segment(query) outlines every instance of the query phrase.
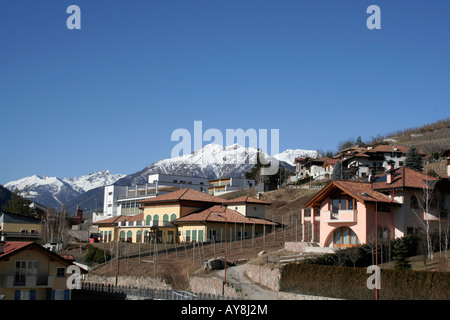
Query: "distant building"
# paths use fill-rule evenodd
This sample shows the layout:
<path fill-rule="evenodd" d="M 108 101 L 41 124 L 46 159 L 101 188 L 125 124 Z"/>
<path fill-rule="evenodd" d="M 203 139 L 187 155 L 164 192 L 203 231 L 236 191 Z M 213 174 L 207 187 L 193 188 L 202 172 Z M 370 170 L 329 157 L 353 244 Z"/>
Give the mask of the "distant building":
<path fill-rule="evenodd" d="M 71 274 L 67 274 L 67 268 L 73 264 L 74 259 L 70 256 L 59 255 L 45 248 L 34 242 L 21 242 L 8 241 L 0 243 L 0 298 L 6 300 L 71 300 L 71 291 L 67 286 L 67 279 Z M 79 268 L 82 274 L 86 273 L 85 269 Z"/>
<path fill-rule="evenodd" d="M 3 232 L 6 236 L 7 241 L 37 241 L 41 240 L 42 236 L 42 226 L 41 219 L 21 215 L 13 213 L 4 212 L 0 212 L 0 232 Z"/>
<path fill-rule="evenodd" d="M 306 209 L 302 209 L 303 241 L 317 243 L 323 247 L 344 247 L 373 242 L 375 237 L 392 239 L 416 233 L 420 229 L 424 230 L 424 226 L 428 223 L 431 230 L 437 230 L 440 222 L 448 223 L 450 206 L 450 183 L 448 179 L 435 178 L 405 167 L 395 168 L 391 161 L 389 169 L 384 173 L 375 177 L 372 182 L 335 180 L 329 183 L 305 204 Z M 426 200 L 424 190 L 429 190 L 429 196 Z M 378 225 L 374 224 L 377 219 Z"/>
<path fill-rule="evenodd" d="M 205 178 L 166 174 L 153 174 L 148 176 L 148 181 L 145 185 L 125 186 L 111 185 L 104 188 L 104 206 L 103 213 L 97 213 L 93 214 L 93 222 L 99 221 L 107 218 L 116 217 L 123 215 L 134 215 L 139 213 L 140 201 L 170 192 L 182 189 L 188 187 L 192 189 L 207 193 L 209 189 L 209 180 Z"/>
<path fill-rule="evenodd" d="M 209 194 L 216 195 L 224 194 L 228 192 L 232 192 L 234 191 L 247 189 L 255 187 L 255 181 L 251 179 L 228 177 L 229 178 L 215 179 L 209 180 Z"/>
<path fill-rule="evenodd" d="M 225 235 L 225 224 L 226 222 L 234 240 L 239 235 L 247 234 L 253 229 L 255 233 L 261 234 L 265 231 L 269 232 L 277 224 L 265 219 L 265 206 L 271 204 L 252 197 L 241 197 L 236 199 L 228 200 L 192 189 L 186 188 L 140 201 L 140 213 L 135 215 L 113 217 L 95 222 L 98 226 L 102 241 L 106 242 L 115 241 L 122 241 L 142 243 L 153 241 L 173 243 L 174 241 L 181 242 L 188 242 L 195 241 L 202 242 L 214 239 L 223 239 Z"/>

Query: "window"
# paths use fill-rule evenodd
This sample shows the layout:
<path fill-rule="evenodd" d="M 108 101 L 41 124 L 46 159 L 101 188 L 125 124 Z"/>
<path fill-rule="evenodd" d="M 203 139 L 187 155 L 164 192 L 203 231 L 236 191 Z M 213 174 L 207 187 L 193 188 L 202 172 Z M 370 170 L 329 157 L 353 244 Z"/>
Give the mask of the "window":
<path fill-rule="evenodd" d="M 411 197 L 410 203 L 411 207 L 411 208 L 416 209 L 418 209 L 419 205 L 418 202 L 418 198 L 414 195 L 412 196 Z"/>
<path fill-rule="evenodd" d="M 337 213 L 339 210 L 339 199 L 333 199 L 332 202 L 332 211 L 333 213 Z"/>
<path fill-rule="evenodd" d="M 170 221 L 173 221 L 177 219 L 177 217 L 175 213 L 174 212 L 171 216 Z"/>
<path fill-rule="evenodd" d="M 151 215 L 147 215 L 146 218 L 146 225 L 150 225 L 151 219 Z"/>
<path fill-rule="evenodd" d="M 353 246 L 359 244 L 360 244 L 360 242 L 357 236 L 353 230 L 347 227 L 341 227 L 339 228 L 334 230 L 333 235 L 333 245 L 338 247 L 343 246 Z"/>
<path fill-rule="evenodd" d="M 142 231 L 140 230 L 138 230 L 136 234 L 136 242 L 140 243 L 141 241 L 142 243 Z"/>
<path fill-rule="evenodd" d="M 186 237 L 185 241 L 188 242 L 191 240 L 190 237 L 190 230 L 186 230 Z"/>
<path fill-rule="evenodd" d="M 163 217 L 163 223 L 170 221 L 169 220 L 169 215 L 168 214 L 164 214 Z"/>
<path fill-rule="evenodd" d="M 132 232 L 130 229 L 127 233 L 127 237 L 126 241 L 128 242 L 132 242 Z"/>
<path fill-rule="evenodd" d="M 66 268 L 60 267 L 59 266 L 56 270 L 56 277 L 59 278 L 65 278 L 66 276 Z"/>
<path fill-rule="evenodd" d="M 39 271 L 39 261 L 35 261 L 19 260 L 20 261 L 16 261 L 15 272 L 14 284 L 17 285 L 25 285 L 26 283 L 26 276 L 37 276 Z"/>
<path fill-rule="evenodd" d="M 331 205 L 332 207 L 332 212 L 334 213 L 338 213 L 339 210 L 353 210 L 353 199 L 342 198 L 340 199 L 332 199 Z"/>

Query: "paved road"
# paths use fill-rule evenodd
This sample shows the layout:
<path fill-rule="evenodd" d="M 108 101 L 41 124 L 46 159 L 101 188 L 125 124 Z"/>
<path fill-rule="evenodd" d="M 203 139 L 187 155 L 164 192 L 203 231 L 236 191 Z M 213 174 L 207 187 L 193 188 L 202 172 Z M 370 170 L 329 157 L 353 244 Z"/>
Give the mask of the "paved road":
<path fill-rule="evenodd" d="M 227 267 L 227 282 L 232 283 L 233 286 L 240 289 L 244 295 L 246 299 L 255 300 L 277 300 L 278 293 L 271 290 L 263 287 L 258 284 L 253 282 L 245 276 L 245 271 L 248 264 L 245 264 L 232 267 Z M 223 269 L 216 272 L 219 277 L 223 278 L 224 273 Z"/>

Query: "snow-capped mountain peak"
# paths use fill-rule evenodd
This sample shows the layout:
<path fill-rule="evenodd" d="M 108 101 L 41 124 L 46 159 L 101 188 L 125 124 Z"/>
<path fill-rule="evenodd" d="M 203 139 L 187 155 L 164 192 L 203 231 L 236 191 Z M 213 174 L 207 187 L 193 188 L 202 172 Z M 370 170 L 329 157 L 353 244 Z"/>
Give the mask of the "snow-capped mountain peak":
<path fill-rule="evenodd" d="M 12 191 L 19 190 L 21 195 L 29 199 L 37 202 L 49 207 L 58 207 L 62 204 L 67 202 L 92 189 L 103 186 L 112 184 L 119 179 L 125 176 L 121 174 L 112 174 L 107 170 L 105 171 L 95 172 L 90 174 L 72 178 L 63 178 L 44 176 L 34 175 L 6 183 L 4 187 Z"/>
<path fill-rule="evenodd" d="M 295 158 L 302 158 L 307 157 L 316 158 L 320 157 L 320 154 L 316 151 L 312 150 L 296 149 L 288 149 L 283 152 L 275 155 L 274 154 L 274 158 L 279 159 L 277 160 L 283 161 L 290 164 L 290 165 L 295 166 L 294 162 Z"/>

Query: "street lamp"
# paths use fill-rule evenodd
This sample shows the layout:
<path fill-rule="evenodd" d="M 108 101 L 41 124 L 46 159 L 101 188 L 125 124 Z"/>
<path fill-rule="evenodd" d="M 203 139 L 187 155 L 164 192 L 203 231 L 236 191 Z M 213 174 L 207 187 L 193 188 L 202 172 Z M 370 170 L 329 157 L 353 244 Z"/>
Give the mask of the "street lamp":
<path fill-rule="evenodd" d="M 377 213 L 378 202 L 376 198 L 368 194 L 363 192 L 362 195 L 368 197 L 373 198 L 375 201 L 375 232 L 376 236 L 375 243 L 376 248 L 375 257 L 375 263 L 377 268 L 376 272 L 378 272 L 378 211 Z M 376 285 L 376 289 L 375 287 L 376 296 L 376 300 L 379 300 L 378 293 L 378 284 L 377 282 Z M 377 275 L 376 280 L 378 282 L 378 277 Z"/>
<path fill-rule="evenodd" d="M 226 275 L 227 257 L 227 218 L 226 218 L 220 214 L 217 214 L 217 216 L 225 219 L 225 252 L 224 269 L 224 278 L 222 291 L 222 295 L 224 295 L 224 289 L 226 282 Z"/>

